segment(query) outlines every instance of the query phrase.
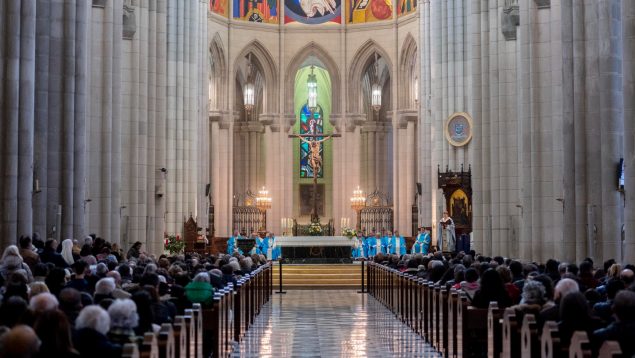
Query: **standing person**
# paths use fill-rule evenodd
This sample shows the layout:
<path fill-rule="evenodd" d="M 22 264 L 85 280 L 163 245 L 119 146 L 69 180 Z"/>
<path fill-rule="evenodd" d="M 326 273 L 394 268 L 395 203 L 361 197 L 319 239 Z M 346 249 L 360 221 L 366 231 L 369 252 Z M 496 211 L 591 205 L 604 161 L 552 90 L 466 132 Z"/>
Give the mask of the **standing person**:
<path fill-rule="evenodd" d="M 66 239 L 62 241 L 62 250 L 61 254 L 65 262 L 70 266 L 75 262 L 75 258 L 73 254 L 73 241 L 70 239 Z"/>
<path fill-rule="evenodd" d="M 395 229 L 394 235 L 390 235 L 390 241 L 389 245 L 390 249 L 390 254 L 395 254 L 401 256 L 406 254 L 406 245 L 403 236 L 400 236 L 398 231 L 396 230 Z"/>
<path fill-rule="evenodd" d="M 453 252 L 455 249 L 456 238 L 455 235 L 455 225 L 447 210 L 443 212 L 443 216 L 439 221 L 437 242 L 438 250 L 442 252 L 444 251 Z"/>
<path fill-rule="evenodd" d="M 252 249 L 249 254 L 249 255 L 258 254 L 265 254 L 259 250 L 262 241 L 260 238 L 258 232 L 254 231 L 251 234 L 251 238 L 253 238 L 255 243 L 254 247 Z"/>
<path fill-rule="evenodd" d="M 268 232 L 265 238 L 260 242 L 259 249 L 260 253 L 266 256 L 267 260 L 277 260 L 280 256 L 280 249 L 281 248 L 277 247 L 274 235 L 270 232 Z"/>
<path fill-rule="evenodd" d="M 426 227 L 419 227 L 419 233 L 414 244 L 413 245 L 411 250 L 411 254 L 428 254 L 431 241 L 430 234 Z"/>
<path fill-rule="evenodd" d="M 385 238 L 382 238 L 380 233 L 378 231 L 375 235 L 367 240 L 369 245 L 369 257 L 373 257 L 376 255 L 381 253 L 384 254 L 387 252 L 386 249 L 387 246 Z"/>
<path fill-rule="evenodd" d="M 132 258 L 138 259 L 141 253 L 141 251 L 142 243 L 138 241 L 136 242 L 135 242 L 129 250 L 126 256 L 127 259 L 130 260 Z"/>
<path fill-rule="evenodd" d="M 358 259 L 364 257 L 364 239 L 361 232 L 357 232 L 356 236 L 352 238 L 351 257 L 352 255 L 353 259 Z"/>
<path fill-rule="evenodd" d="M 242 255 L 243 255 L 243 251 L 238 248 L 238 241 L 241 237 L 241 236 L 238 230 L 235 230 L 233 236 L 228 239 L 227 244 L 227 254 L 232 255 L 236 252 Z"/>

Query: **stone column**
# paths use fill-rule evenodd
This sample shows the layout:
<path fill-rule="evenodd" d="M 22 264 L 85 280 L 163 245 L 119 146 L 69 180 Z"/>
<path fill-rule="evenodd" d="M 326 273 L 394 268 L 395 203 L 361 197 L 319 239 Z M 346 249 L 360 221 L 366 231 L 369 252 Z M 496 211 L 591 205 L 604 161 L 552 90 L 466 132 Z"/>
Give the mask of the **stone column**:
<path fill-rule="evenodd" d="M 601 0 L 598 5 L 599 47 L 599 84 L 600 120 L 601 164 L 602 226 L 601 230 L 602 252 L 597 257 L 602 260 L 621 257 L 621 215 L 623 203 L 620 193 L 616 190 L 615 175 L 615 166 L 622 155 L 624 122 L 622 120 L 623 116 L 622 57 L 621 7 L 622 1 L 618 0 Z"/>
<path fill-rule="evenodd" d="M 625 0 L 622 4 L 622 13 L 623 58 L 622 62 L 623 80 L 624 102 L 624 149 L 625 171 L 625 237 L 622 262 L 633 262 L 635 258 L 635 217 L 635 123 L 632 119 L 635 115 L 635 80 L 633 76 L 633 72 L 635 68 L 635 35 L 632 31 L 635 26 L 635 2 Z"/>

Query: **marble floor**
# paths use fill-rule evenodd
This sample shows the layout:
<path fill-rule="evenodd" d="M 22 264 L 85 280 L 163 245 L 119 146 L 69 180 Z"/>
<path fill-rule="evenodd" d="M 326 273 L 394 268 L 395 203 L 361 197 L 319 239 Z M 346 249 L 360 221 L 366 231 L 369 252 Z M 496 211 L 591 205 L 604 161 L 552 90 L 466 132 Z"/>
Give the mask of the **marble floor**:
<path fill-rule="evenodd" d="M 416 357 L 440 357 L 436 352 L 420 337 L 396 319 L 394 315 L 374 299 L 366 294 L 358 294 L 353 290 L 330 291 L 308 290 L 289 290 L 286 295 L 274 295 L 271 302 L 267 304 L 253 326 L 235 349 L 232 357 Z"/>

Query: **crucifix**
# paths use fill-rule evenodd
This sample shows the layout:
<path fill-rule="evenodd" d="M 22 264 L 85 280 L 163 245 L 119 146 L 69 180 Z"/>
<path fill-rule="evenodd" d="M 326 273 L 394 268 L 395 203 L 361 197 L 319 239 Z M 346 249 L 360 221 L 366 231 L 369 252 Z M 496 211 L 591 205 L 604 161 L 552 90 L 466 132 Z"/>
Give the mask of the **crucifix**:
<path fill-rule="evenodd" d="M 310 168 L 311 166 L 313 177 L 313 198 L 311 220 L 312 223 L 319 223 L 319 218 L 317 204 L 317 179 L 320 171 L 323 165 L 323 161 L 320 152 L 320 145 L 327 140 L 334 137 L 341 137 L 341 134 L 318 134 L 311 133 L 307 134 L 290 134 L 288 138 L 298 138 L 303 142 L 307 143 L 309 148 L 308 161 Z M 311 117 L 313 117 L 313 110 L 311 110 Z"/>

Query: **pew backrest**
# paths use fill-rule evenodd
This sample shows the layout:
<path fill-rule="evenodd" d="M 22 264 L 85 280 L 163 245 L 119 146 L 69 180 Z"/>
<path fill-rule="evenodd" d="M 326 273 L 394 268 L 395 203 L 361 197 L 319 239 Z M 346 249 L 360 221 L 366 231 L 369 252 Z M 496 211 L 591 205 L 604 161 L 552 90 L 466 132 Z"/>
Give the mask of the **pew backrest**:
<path fill-rule="evenodd" d="M 175 343 L 174 345 L 176 358 L 188 358 L 186 355 L 187 350 L 186 346 L 187 332 L 187 325 L 184 316 L 176 316 L 173 326 L 174 338 Z"/>
<path fill-rule="evenodd" d="M 156 335 L 150 332 L 146 332 L 144 336 L 140 349 L 140 355 L 139 353 L 140 358 L 159 358 L 159 353 Z"/>
<path fill-rule="evenodd" d="M 173 326 L 167 323 L 162 325 L 160 330 L 158 334 L 158 348 L 159 358 L 175 358 L 175 344 Z"/>
<path fill-rule="evenodd" d="M 525 314 L 523 319 L 523 323 L 521 329 L 521 351 L 523 357 L 533 357 L 539 355 L 538 325 L 535 318 L 534 314 Z"/>
<path fill-rule="evenodd" d="M 582 331 L 575 331 L 572 336 L 571 341 L 569 348 L 569 358 L 591 358 L 592 354 L 588 337 L 586 332 Z"/>
<path fill-rule="evenodd" d="M 618 357 L 622 355 L 622 352 L 619 343 L 616 341 L 605 341 L 600 348 L 598 356 L 600 358 L 607 358 Z"/>
<path fill-rule="evenodd" d="M 488 310 L 487 324 L 488 338 L 488 358 L 499 358 L 501 353 L 502 347 L 502 327 L 500 322 L 502 314 L 502 310 L 498 306 L 497 302 L 490 302 Z"/>
<path fill-rule="evenodd" d="M 546 321 L 543 325 L 541 339 L 541 358 L 551 358 L 560 357 L 563 352 L 561 344 L 559 332 L 557 323 L 554 321 Z"/>
<path fill-rule="evenodd" d="M 133 343 L 126 343 L 123 347 L 122 354 L 122 358 L 139 358 L 139 350 L 137 345 Z"/>

